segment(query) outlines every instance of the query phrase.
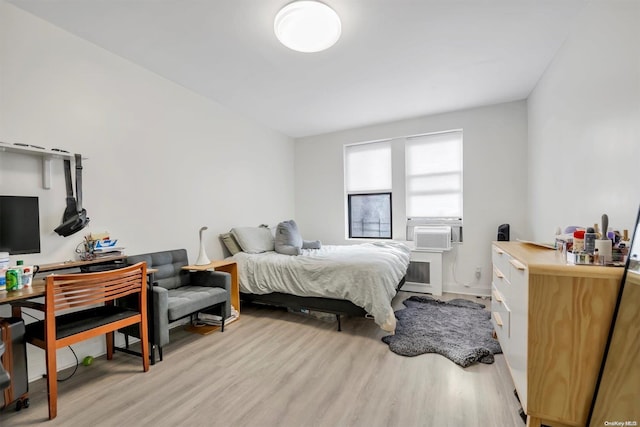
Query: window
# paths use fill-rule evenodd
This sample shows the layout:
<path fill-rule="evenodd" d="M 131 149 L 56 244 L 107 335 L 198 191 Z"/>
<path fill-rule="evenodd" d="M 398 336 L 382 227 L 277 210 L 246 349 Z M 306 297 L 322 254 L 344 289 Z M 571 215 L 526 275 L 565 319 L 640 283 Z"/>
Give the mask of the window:
<path fill-rule="evenodd" d="M 345 146 L 345 184 L 346 224 L 349 238 L 393 238 L 392 229 L 405 230 L 409 224 L 408 218 L 429 222 L 455 219 L 460 235 L 455 241 L 461 241 L 461 231 L 463 208 L 463 135 L 462 130 L 435 133 L 397 138 L 390 140 L 363 143 Z M 399 235 L 395 238 L 412 238 Z"/>
<path fill-rule="evenodd" d="M 451 217 L 462 218 L 463 207 L 462 188 L 462 174 L 463 170 L 462 155 L 462 131 L 447 132 L 406 138 L 405 152 L 406 216 L 410 218 L 415 217 Z"/>
<path fill-rule="evenodd" d="M 373 194 L 348 194 L 349 229 L 349 236 L 352 238 L 382 238 L 391 239 L 392 235 L 391 230 L 391 193 L 375 193 Z"/>
<path fill-rule="evenodd" d="M 347 199 L 347 209 L 349 238 L 392 238 L 391 202 L 392 177 L 391 172 L 391 140 L 370 143 L 345 146 L 345 183 Z"/>

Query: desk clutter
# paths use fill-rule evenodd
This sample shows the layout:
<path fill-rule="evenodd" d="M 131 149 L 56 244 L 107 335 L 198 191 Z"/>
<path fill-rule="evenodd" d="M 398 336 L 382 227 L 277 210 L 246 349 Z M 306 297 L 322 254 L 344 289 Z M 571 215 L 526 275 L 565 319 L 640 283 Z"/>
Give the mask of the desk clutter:
<path fill-rule="evenodd" d="M 19 290 L 32 285 L 33 276 L 37 270 L 37 266 L 25 266 L 22 260 L 16 261 L 16 266 L 10 266 L 9 253 L 7 252 L 0 252 L 0 290 L 12 291 Z"/>
<path fill-rule="evenodd" d="M 102 233 L 92 233 L 85 236 L 83 241 L 77 246 L 76 251 L 78 253 L 81 260 L 85 261 L 97 259 L 105 257 L 116 256 L 123 256 L 125 247 L 117 245 L 118 240 L 111 238 L 109 233 L 106 231 Z"/>
<path fill-rule="evenodd" d="M 598 223 L 594 223 L 593 227 L 583 227 L 575 226 L 567 227 L 563 233 L 557 232 L 555 243 L 556 249 L 561 250 L 568 264 L 583 265 L 618 266 L 624 266 L 628 257 L 630 246 L 629 232 L 626 228 L 621 232 L 610 227 L 607 214 L 602 214 L 602 227 Z"/>

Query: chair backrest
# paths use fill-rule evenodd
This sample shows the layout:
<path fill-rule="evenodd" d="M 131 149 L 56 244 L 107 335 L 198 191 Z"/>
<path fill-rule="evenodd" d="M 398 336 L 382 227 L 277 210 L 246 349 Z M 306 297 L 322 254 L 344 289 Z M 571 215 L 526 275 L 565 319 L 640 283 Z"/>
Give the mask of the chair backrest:
<path fill-rule="evenodd" d="M 127 259 L 127 264 L 134 264 L 142 261 L 146 262 L 148 268 L 152 268 L 157 270 L 154 274 L 154 279 L 158 286 L 168 289 L 173 289 L 190 284 L 190 276 L 188 271 L 181 269 L 188 264 L 187 250 L 183 249 L 172 250 L 129 256 Z"/>
<path fill-rule="evenodd" d="M 46 288 L 45 305 L 47 315 L 55 315 L 67 310 L 75 310 L 79 308 L 99 305 L 104 303 L 109 304 L 115 299 L 138 293 L 141 301 L 146 301 L 147 267 L 145 263 L 137 263 L 137 264 L 115 270 L 91 273 L 51 275 L 46 277 Z"/>

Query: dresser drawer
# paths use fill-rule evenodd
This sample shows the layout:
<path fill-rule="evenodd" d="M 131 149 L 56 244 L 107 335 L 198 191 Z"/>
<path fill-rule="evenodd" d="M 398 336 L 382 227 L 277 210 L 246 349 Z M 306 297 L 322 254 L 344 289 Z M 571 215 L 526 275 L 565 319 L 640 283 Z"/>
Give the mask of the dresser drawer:
<path fill-rule="evenodd" d="M 491 320 L 501 345 L 506 348 L 508 339 L 510 336 L 510 311 L 504 298 L 504 297 L 494 285 L 492 288 L 491 311 Z M 503 352 L 506 350 L 503 347 Z"/>
<path fill-rule="evenodd" d="M 505 275 L 499 268 L 495 263 L 493 267 L 492 285 L 498 290 L 503 297 L 510 298 L 510 290 L 509 290 L 511 286 Z"/>
<path fill-rule="evenodd" d="M 509 299 L 518 300 L 519 308 L 524 312 L 528 311 L 527 307 L 528 303 L 528 271 L 527 266 L 515 259 L 510 259 L 509 264 L 510 290 L 508 296 Z"/>
<path fill-rule="evenodd" d="M 508 281 L 510 280 L 509 274 L 511 273 L 509 268 L 512 257 L 507 253 L 503 250 L 492 244 L 492 262 L 495 268 L 497 268 L 502 274 L 504 278 Z"/>

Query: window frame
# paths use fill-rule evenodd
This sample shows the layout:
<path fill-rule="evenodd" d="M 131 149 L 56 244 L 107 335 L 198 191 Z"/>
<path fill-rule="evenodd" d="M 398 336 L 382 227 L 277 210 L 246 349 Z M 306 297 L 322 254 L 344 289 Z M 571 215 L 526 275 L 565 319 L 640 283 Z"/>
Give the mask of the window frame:
<path fill-rule="evenodd" d="M 348 239 L 358 239 L 391 240 L 393 239 L 393 199 L 391 191 L 380 191 L 382 192 L 352 193 L 348 193 L 347 196 L 348 229 Z M 389 228 L 389 232 L 388 237 L 378 236 L 354 236 L 352 226 L 352 197 L 381 196 L 388 196 Z"/>

